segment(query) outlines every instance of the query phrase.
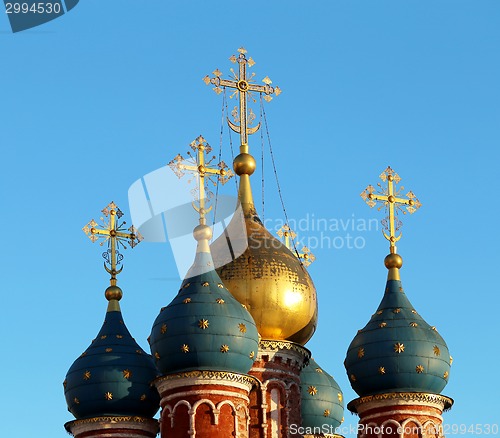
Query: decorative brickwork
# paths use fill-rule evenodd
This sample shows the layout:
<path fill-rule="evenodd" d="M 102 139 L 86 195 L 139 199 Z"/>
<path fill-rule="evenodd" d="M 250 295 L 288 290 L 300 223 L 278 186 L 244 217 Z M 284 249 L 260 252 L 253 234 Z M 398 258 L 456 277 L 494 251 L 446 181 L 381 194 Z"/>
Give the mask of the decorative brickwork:
<path fill-rule="evenodd" d="M 110 416 L 108 417 L 97 417 L 81 420 L 77 420 L 66 423 L 65 427 L 68 433 L 72 435 L 76 438 L 152 438 L 156 437 L 159 431 L 159 424 L 156 420 L 140 417 L 136 417 L 130 416 L 126 417 L 116 416 Z"/>
<path fill-rule="evenodd" d="M 349 409 L 360 416 L 358 438 L 444 438 L 442 425 L 443 421 L 442 416 L 443 411 L 452 407 L 453 400 L 442 395 L 419 393 L 388 393 L 358 398 L 348 404 Z"/>

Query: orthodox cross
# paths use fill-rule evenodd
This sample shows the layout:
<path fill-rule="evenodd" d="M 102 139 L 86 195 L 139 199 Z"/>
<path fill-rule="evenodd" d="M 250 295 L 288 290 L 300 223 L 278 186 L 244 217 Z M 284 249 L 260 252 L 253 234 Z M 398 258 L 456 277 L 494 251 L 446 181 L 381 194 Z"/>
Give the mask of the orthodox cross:
<path fill-rule="evenodd" d="M 228 124 L 233 131 L 240 134 L 241 145 L 248 145 L 248 135 L 253 134 L 259 130 L 260 123 L 254 127 L 247 126 L 251 123 L 253 113 L 247 113 L 247 99 L 252 92 L 265 93 L 264 99 L 268 102 L 272 99 L 272 94 L 278 96 L 281 92 L 280 88 L 271 86 L 272 81 L 267 76 L 263 79 L 264 85 L 258 85 L 253 83 L 254 72 L 250 77 L 247 77 L 247 66 L 252 67 L 255 63 L 251 57 L 247 59 L 245 55 L 247 52 L 244 48 L 240 48 L 238 56 L 233 55 L 229 58 L 232 63 L 239 63 L 239 69 L 238 74 L 231 68 L 234 80 L 221 79 L 222 73 L 217 69 L 212 73 L 216 76 L 211 78 L 207 75 L 203 79 L 206 85 L 212 84 L 215 85 L 214 91 L 219 95 L 222 91 L 222 87 L 227 87 L 235 90 L 231 97 L 237 94 L 239 102 L 239 113 L 235 113 L 235 120 L 238 125 L 227 119 Z"/>
<path fill-rule="evenodd" d="M 118 248 L 122 247 L 123 249 L 127 248 L 126 243 L 133 248 L 144 239 L 134 226 L 129 227 L 127 231 L 125 228 L 126 222 L 124 221 L 120 223 L 119 221 L 123 215 L 122 211 L 118 208 L 114 202 L 110 202 L 102 211 L 104 216 L 100 217 L 101 227 L 93 218 L 88 224 L 83 227 L 83 231 L 85 232 L 92 242 L 96 242 L 100 237 L 104 240 L 100 243 L 102 247 L 106 241 L 108 244 L 108 250 L 102 254 L 105 260 L 104 265 L 106 270 L 111 276 L 111 280 L 112 284 L 116 284 L 116 275 L 123 271 L 123 266 L 117 271 L 117 266 L 123 259 L 123 255 L 119 253 Z"/>
<path fill-rule="evenodd" d="M 400 176 L 390 167 L 386 168 L 379 177 L 384 183 L 387 182 L 387 187 L 382 187 L 381 183 L 377 183 L 378 190 L 370 184 L 360 195 L 372 209 L 378 202 L 382 204 L 378 210 L 385 206 L 388 215 L 382 222 L 387 232 L 383 231 L 384 236 L 390 243 L 390 252 L 395 254 L 397 250 L 395 243 L 400 240 L 402 233 L 397 234 L 403 223 L 396 218 L 398 211 L 407 214 L 402 208 L 404 206 L 409 213 L 412 214 L 419 209 L 422 205 L 411 190 L 406 194 L 406 198 L 400 197 L 400 192 L 405 189 L 402 185 L 398 190 L 396 186 L 401 180 Z"/>
<path fill-rule="evenodd" d="M 200 214 L 200 224 L 206 224 L 205 215 L 212 209 L 211 205 L 207 210 L 205 202 L 207 196 L 212 196 L 211 192 L 206 193 L 206 178 L 215 185 L 217 183 L 211 178 L 218 176 L 217 180 L 224 185 L 233 175 L 232 171 L 228 169 L 227 165 L 222 160 L 214 167 L 210 167 L 210 165 L 216 157 L 212 156 L 208 161 L 204 156 L 213 150 L 201 135 L 190 143 L 190 147 L 196 153 L 186 152 L 189 158 L 185 159 L 179 153 L 168 165 L 180 179 L 184 175 L 186 171 L 192 172 L 197 178 L 198 188 L 192 191 L 193 195 L 197 195 L 198 205 L 193 203 L 193 207 Z"/>
<path fill-rule="evenodd" d="M 293 244 L 296 234 L 286 223 L 277 231 L 277 235 L 282 238 L 284 244 L 290 251 L 294 251 L 299 259 L 303 265 L 308 266 L 315 261 L 315 257 L 307 247 L 303 246 L 300 253 Z"/>

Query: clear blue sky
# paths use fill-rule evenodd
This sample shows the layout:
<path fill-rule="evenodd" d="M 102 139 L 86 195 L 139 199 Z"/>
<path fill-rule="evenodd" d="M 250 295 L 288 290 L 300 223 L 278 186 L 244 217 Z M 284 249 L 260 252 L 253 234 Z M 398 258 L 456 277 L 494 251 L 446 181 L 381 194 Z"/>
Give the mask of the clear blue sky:
<path fill-rule="evenodd" d="M 448 424 L 498 424 L 498 325 L 499 205 L 497 201 L 500 130 L 500 1 L 469 1 L 255 1 L 251 3 L 149 0 L 86 0 L 60 18 L 30 31 L 12 34 L 5 15 L 0 15 L 0 146 L 2 150 L 0 180 L 2 246 L 0 295 L 2 299 L 0 373 L 2 385 L 0 436 L 65 437 L 63 423 L 73 418 L 66 410 L 62 382 L 71 363 L 88 345 L 102 325 L 106 305 L 103 292 L 108 283 L 97 244 L 92 245 L 80 229 L 112 199 L 128 214 L 127 190 L 135 180 L 167 163 L 201 133 L 216 147 L 219 142 L 221 100 L 200 79 L 217 68 L 229 74 L 229 58 L 242 44 L 254 59 L 258 80 L 268 75 L 284 92 L 265 107 L 288 215 L 296 221 L 309 217 L 343 220 L 380 218 L 358 195 L 390 164 L 403 178 L 402 184 L 415 192 L 424 206 L 414 215 L 406 218 L 399 250 L 405 263 L 401 273 L 406 292 L 419 313 L 444 336 L 455 360 L 445 394 L 456 399 L 455 407 L 443 417 Z M 319 328 L 308 345 L 317 361 L 337 379 L 348 401 L 354 398 L 342 364 L 350 341 L 380 304 L 387 272 L 382 263 L 388 247 L 379 230 L 349 232 L 364 241 L 363 249 L 314 249 L 317 260 L 310 268 L 320 302 Z M 122 308 L 128 327 L 143 348 L 159 308 L 169 303 L 179 286 L 170 246 L 145 242 L 126 253 L 125 268 L 118 281 L 125 292 Z M 268 159 L 266 173 L 266 218 L 282 219 Z M 349 230 L 324 232 L 327 239 L 346 238 Z M 320 230 L 301 231 L 300 238 L 321 238 Z M 260 174 L 253 179 L 255 195 L 260 206 Z M 250 139 L 253 152 L 259 157 L 260 137 Z M 357 419 L 346 412 L 346 424 L 355 424 Z M 230 163 L 230 152 L 226 147 L 224 157 Z"/>

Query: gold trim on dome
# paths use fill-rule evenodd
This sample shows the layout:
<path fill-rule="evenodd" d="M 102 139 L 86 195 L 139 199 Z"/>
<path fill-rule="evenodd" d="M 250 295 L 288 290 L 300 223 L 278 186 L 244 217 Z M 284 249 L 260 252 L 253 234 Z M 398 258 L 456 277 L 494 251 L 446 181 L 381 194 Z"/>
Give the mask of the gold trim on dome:
<path fill-rule="evenodd" d="M 308 359 L 312 356 L 309 350 L 302 346 L 293 342 L 287 341 L 265 340 L 259 340 L 259 350 L 269 350 L 273 351 L 286 350 L 291 350 L 297 352 L 303 356 Z"/>
<path fill-rule="evenodd" d="M 189 371 L 160 377 L 156 379 L 157 382 L 162 381 L 170 381 L 191 378 L 214 380 L 212 379 L 230 381 L 240 383 L 252 385 L 252 386 L 258 383 L 258 380 L 252 376 L 228 372 L 216 371 L 202 371 L 197 370 L 193 371 Z"/>
<path fill-rule="evenodd" d="M 441 404 L 444 410 L 449 410 L 452 406 L 454 402 L 451 398 L 441 395 L 428 393 L 414 392 L 397 392 L 395 393 L 387 393 L 371 395 L 357 398 L 348 403 L 347 408 L 353 413 L 358 413 L 357 409 L 361 404 L 377 401 L 397 401 L 402 400 L 408 402 Z"/>
<path fill-rule="evenodd" d="M 110 424 L 111 423 L 127 423 L 131 422 L 133 423 L 148 424 L 146 423 L 154 424 L 158 424 L 158 420 L 154 419 L 136 416 L 103 416 L 99 417 L 96 417 L 71 421 L 66 423 L 64 426 L 67 432 L 71 433 L 70 427 L 89 424 L 104 423 Z"/>

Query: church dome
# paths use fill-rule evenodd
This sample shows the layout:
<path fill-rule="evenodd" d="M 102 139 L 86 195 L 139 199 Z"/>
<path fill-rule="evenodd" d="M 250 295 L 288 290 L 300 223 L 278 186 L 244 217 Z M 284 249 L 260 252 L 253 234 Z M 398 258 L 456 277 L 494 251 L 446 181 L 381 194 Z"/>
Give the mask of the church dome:
<path fill-rule="evenodd" d="M 330 434 L 342 423 L 344 410 L 343 394 L 339 386 L 332 376 L 325 371 L 311 358 L 308 364 L 301 372 L 300 377 L 301 382 L 300 386 L 301 390 L 301 406 L 302 426 L 305 428 L 319 428 L 323 433 L 326 425 Z"/>
<path fill-rule="evenodd" d="M 431 326 L 417 313 L 404 292 L 399 274 L 403 262 L 398 254 L 391 254 L 384 260 L 389 273 L 384 295 L 379 307 L 366 326 L 361 329 L 350 344 L 344 364 L 352 387 L 361 396 L 393 392 L 423 392 L 439 394 L 447 384 L 452 360 L 445 342 L 435 327 Z"/>
<path fill-rule="evenodd" d="M 127 416 L 131 415 L 152 418 L 159 408 L 159 397 L 155 388 L 151 386 L 151 382 L 156 378 L 158 373 L 151 356 L 143 351 L 132 337 L 124 323 L 118 301 L 122 295 L 121 289 L 116 286 L 110 286 L 106 291 L 106 296 L 109 301 L 108 308 L 103 325 L 97 336 L 86 350 L 71 366 L 64 382 L 65 395 L 68 409 L 77 419 L 81 419 L 102 416 Z"/>
<path fill-rule="evenodd" d="M 225 233 L 216 240 L 211 246 L 218 273 L 223 282 L 238 301 L 247 307 L 254 319 L 261 337 L 270 340 L 287 340 L 303 345 L 311 338 L 316 328 L 318 311 L 315 287 L 306 269 L 297 257 L 280 241 L 272 236 L 262 223 L 257 214 L 253 203 L 249 179 L 254 167 L 242 165 L 251 155 L 243 153 L 235 157 L 234 170 L 240 177 L 239 195 L 244 217 L 242 221 L 234 215 Z M 228 248 L 245 248 L 241 255 L 233 259 L 232 253 Z"/>
<path fill-rule="evenodd" d="M 255 323 L 249 312 L 229 292 L 213 268 L 213 262 L 206 243 L 206 251 L 197 251 L 194 264 L 183 282 L 177 295 L 167 307 L 163 308 L 154 322 L 150 338 L 151 351 L 155 358 L 157 367 L 163 375 L 192 370 L 208 370 L 247 373 L 251 368 L 257 353 L 259 337 Z"/>

